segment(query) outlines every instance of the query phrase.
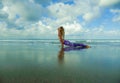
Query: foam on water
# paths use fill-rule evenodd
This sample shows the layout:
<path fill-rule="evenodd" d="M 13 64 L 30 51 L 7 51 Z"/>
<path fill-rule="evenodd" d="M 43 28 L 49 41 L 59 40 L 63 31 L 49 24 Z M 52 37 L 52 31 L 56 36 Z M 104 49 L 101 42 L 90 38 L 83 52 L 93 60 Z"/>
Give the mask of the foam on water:
<path fill-rule="evenodd" d="M 77 43 L 83 43 L 93 45 L 115 45 L 120 46 L 120 39 L 89 39 L 85 40 L 76 40 Z"/>
<path fill-rule="evenodd" d="M 2 45 L 3 44 L 53 44 L 57 45 L 60 44 L 59 40 L 57 39 L 50 39 L 52 40 L 48 39 L 39 39 L 41 40 L 37 39 L 39 40 L 32 39 L 26 40 L 28 39 L 24 40 L 0 40 L 0 44 Z M 75 40 L 70 40 L 71 42 L 80 43 L 91 45 L 113 45 L 120 46 L 120 39 L 82 39 L 84 40 L 80 39 L 73 39 Z"/>

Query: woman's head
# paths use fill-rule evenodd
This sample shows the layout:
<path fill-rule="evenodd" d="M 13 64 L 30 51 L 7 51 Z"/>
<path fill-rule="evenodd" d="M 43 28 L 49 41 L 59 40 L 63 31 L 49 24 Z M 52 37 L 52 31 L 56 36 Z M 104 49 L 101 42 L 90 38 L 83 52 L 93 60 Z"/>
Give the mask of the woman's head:
<path fill-rule="evenodd" d="M 64 30 L 63 26 L 60 26 L 60 29 L 63 30 Z"/>

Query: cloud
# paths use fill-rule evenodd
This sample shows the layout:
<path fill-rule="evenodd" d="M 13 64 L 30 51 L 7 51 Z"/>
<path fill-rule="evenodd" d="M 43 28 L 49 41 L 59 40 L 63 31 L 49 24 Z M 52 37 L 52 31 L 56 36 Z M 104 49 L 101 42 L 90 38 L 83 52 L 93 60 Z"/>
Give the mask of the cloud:
<path fill-rule="evenodd" d="M 7 26 L 6 27 L 6 28 L 17 29 L 17 30 L 24 29 L 26 26 L 36 23 L 44 17 L 47 16 L 48 13 L 44 13 L 48 10 L 46 9 L 39 4 L 32 2 L 32 0 L 2 0 L 3 7 L 0 9 L 0 21 L 5 22 Z"/>
<path fill-rule="evenodd" d="M 105 0 L 100 0 L 100 4 L 98 5 L 106 7 L 109 6 L 113 6 L 119 3 L 120 3 L 120 0 L 109 0 L 111 1 Z"/>
<path fill-rule="evenodd" d="M 3 9 L 9 16 L 7 17 L 11 20 L 15 20 L 18 15 L 19 19 L 17 17 L 17 20 L 21 20 L 19 21 L 17 21 L 17 23 L 21 21 L 32 21 L 38 21 L 42 19 L 40 18 L 47 17 L 51 17 L 57 19 L 57 22 L 61 22 L 65 23 L 66 22 L 72 22 L 74 20 L 78 20 L 78 18 L 76 17 L 82 16 L 85 21 L 90 21 L 94 19 L 99 16 L 100 12 L 99 6 L 98 8 L 97 6 L 97 2 L 95 1 L 88 2 L 87 0 L 83 1 L 75 0 L 73 4 L 66 4 L 63 2 L 68 2 L 72 0 L 63 1 L 56 3 L 52 3 L 46 7 L 43 7 L 42 4 L 48 2 L 52 2 L 52 0 L 47 0 L 41 1 L 37 0 L 33 1 L 35 0 L 25 0 L 27 1 L 21 0 L 13 0 L 9 1 L 9 0 L 7 1 L 3 0 L 4 7 Z M 59 23 L 61 24 L 63 24 L 61 23 Z M 93 4 L 95 5 L 92 5 Z"/>
<path fill-rule="evenodd" d="M 100 11 L 100 9 L 98 5 L 98 3 L 93 1 L 89 2 L 87 0 L 81 1 L 82 0 L 77 0 L 73 3 L 75 4 L 66 4 L 61 2 L 59 3 L 52 4 L 49 6 L 48 7 L 49 10 L 53 16 L 60 19 L 66 17 L 68 17 L 68 20 L 66 21 L 71 21 L 69 20 L 73 21 L 70 19 L 74 19 L 77 20 L 78 15 L 79 16 L 82 16 L 85 21 L 90 21 L 97 17 L 99 17 L 101 9 Z M 93 4 L 95 5 L 92 5 Z"/>
<path fill-rule="evenodd" d="M 65 30 L 66 35 L 71 35 L 78 34 L 83 31 L 83 29 L 82 25 L 74 21 L 73 23 L 67 23 L 62 26 L 66 29 Z"/>
<path fill-rule="evenodd" d="M 38 22 L 33 24 L 27 25 L 23 28 L 25 29 L 8 28 L 7 29 L 7 24 L 5 22 L 1 23 L 0 24 L 0 28 L 1 32 L 0 30 L 1 36 L 2 37 L 6 37 L 10 38 L 11 37 L 15 38 L 19 37 L 20 38 L 24 37 L 33 38 L 40 38 L 38 37 L 49 38 L 51 35 L 51 38 L 53 38 L 57 37 L 57 27 L 54 28 L 48 25 L 46 25 L 42 22 L 40 21 Z M 67 35 L 75 35 L 75 33 L 78 34 L 83 31 L 82 25 L 78 24 L 80 23 L 74 22 L 72 23 L 67 23 L 62 25 L 65 29 L 66 36 Z"/>
<path fill-rule="evenodd" d="M 93 27 L 92 29 L 88 29 L 87 27 L 87 29 L 83 29 L 82 35 L 79 34 L 77 37 L 77 38 L 80 37 L 84 39 L 84 38 L 88 39 L 86 38 L 90 39 L 88 38 L 95 39 L 101 39 L 105 38 L 110 39 L 111 38 L 115 39 L 120 37 L 120 30 L 118 29 L 114 29 L 106 30 L 105 27 L 100 25 L 99 27 Z"/>
<path fill-rule="evenodd" d="M 1 1 L 0 2 L 0 10 L 3 6 L 3 5 Z"/>
<path fill-rule="evenodd" d="M 1 0 L 0 3 L 0 29 L 1 29 L 0 33 L 1 35 L 0 36 L 7 37 L 31 37 L 47 37 L 48 35 L 50 36 L 57 37 L 57 29 L 59 26 L 63 26 L 65 28 L 67 37 L 68 36 L 71 35 L 84 35 L 84 37 L 86 37 L 91 34 L 91 38 L 93 36 L 104 34 L 106 35 L 111 34 L 115 35 L 115 32 L 119 35 L 117 31 L 115 29 L 114 32 L 110 31 L 105 31 L 105 29 L 100 27 L 94 28 L 95 25 L 94 25 L 93 20 L 99 18 L 102 14 L 102 12 L 106 7 L 113 8 L 111 7 L 119 3 L 119 1 L 117 0 L 112 0 L 108 2 L 107 0 L 91 0 L 93 1 L 87 0 L 63 0 L 59 1 L 47 0 Z M 110 10 L 113 15 L 113 21 L 115 22 L 119 22 L 120 20 L 119 9 L 112 9 Z M 88 22 L 92 24 L 93 25 L 92 29 L 89 29 L 89 27 L 87 25 Z M 82 24 L 83 22 L 84 24 L 84 25 Z"/>
<path fill-rule="evenodd" d="M 52 0 L 33 0 L 34 2 L 40 4 L 44 6 L 46 6 L 50 5 L 51 2 L 52 4 Z"/>
<path fill-rule="evenodd" d="M 3 1 L 4 6 L 3 11 L 7 13 L 9 16 L 8 18 L 11 20 L 16 19 L 16 15 L 19 15 L 20 18 L 18 18 L 22 21 L 37 21 L 42 17 L 45 12 L 44 8 L 40 5 L 33 3 L 28 0 L 25 1 L 21 0 L 16 0 L 18 1 L 13 0 L 9 1 L 10 0 L 6 1 L 7 0 Z"/>
<path fill-rule="evenodd" d="M 120 9 L 111 9 L 110 12 L 114 14 L 114 16 L 112 20 L 114 21 L 112 22 L 120 22 Z"/>
<path fill-rule="evenodd" d="M 94 7 L 91 12 L 86 13 L 83 15 L 83 19 L 86 21 L 90 21 L 100 16 L 100 11 L 99 7 Z"/>
<path fill-rule="evenodd" d="M 37 23 L 25 26 L 24 29 L 19 29 L 21 30 L 14 28 L 7 28 L 7 24 L 5 22 L 1 23 L 0 24 L 0 33 L 1 37 L 9 37 L 7 38 L 12 37 L 14 38 L 21 37 L 19 38 L 24 37 L 29 37 L 27 38 L 33 37 L 38 38 L 40 36 L 44 36 L 45 37 L 49 35 L 53 34 L 52 29 L 50 26 L 47 26 L 45 25 L 40 21 L 38 22 Z"/>
<path fill-rule="evenodd" d="M 53 17 L 59 18 L 59 19 L 63 17 L 70 16 L 73 14 L 74 17 L 74 11 L 73 13 L 69 13 L 71 12 L 73 8 L 72 9 L 73 6 L 68 4 L 60 3 L 56 3 L 54 4 L 50 4 L 52 5 L 48 6 L 48 8 L 51 13 Z"/>
<path fill-rule="evenodd" d="M 0 11 L 0 21 L 4 21 L 8 18 L 8 14 L 4 13 L 6 12 Z"/>

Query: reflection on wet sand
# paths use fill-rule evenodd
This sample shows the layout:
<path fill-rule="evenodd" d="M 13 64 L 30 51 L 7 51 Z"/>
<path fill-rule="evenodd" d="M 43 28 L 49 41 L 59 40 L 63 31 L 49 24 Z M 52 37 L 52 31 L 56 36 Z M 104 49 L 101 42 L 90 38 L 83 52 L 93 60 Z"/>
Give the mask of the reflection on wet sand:
<path fill-rule="evenodd" d="M 60 64 L 63 64 L 64 62 L 64 48 L 62 46 L 58 54 L 58 60 Z"/>
<path fill-rule="evenodd" d="M 83 49 L 87 49 L 88 48 L 83 48 L 79 47 L 75 48 L 77 47 L 63 47 L 65 48 L 61 47 L 60 51 L 58 53 L 58 60 L 60 64 L 63 64 L 64 62 L 64 51 L 69 52 L 69 51 L 73 51 L 77 50 L 78 51 Z"/>
<path fill-rule="evenodd" d="M 64 51 L 74 51 L 78 50 L 78 51 L 83 49 L 87 49 L 91 47 L 66 47 L 65 46 Z"/>

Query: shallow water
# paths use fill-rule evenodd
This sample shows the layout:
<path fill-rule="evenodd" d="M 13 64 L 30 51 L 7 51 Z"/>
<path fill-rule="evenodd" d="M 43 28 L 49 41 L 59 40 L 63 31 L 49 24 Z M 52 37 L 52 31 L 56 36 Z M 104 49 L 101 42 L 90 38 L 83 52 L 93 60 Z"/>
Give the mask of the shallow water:
<path fill-rule="evenodd" d="M 106 42 L 102 42 L 97 43 L 93 42 L 82 42 L 91 45 L 91 48 L 85 49 L 74 50 L 64 51 L 64 49 L 60 48 L 59 44 L 57 40 L 49 40 L 49 43 L 48 40 L 25 40 L 19 41 L 21 40 L 16 41 L 12 41 L 6 40 L 8 41 L 0 41 L 0 83 L 120 83 L 120 42 L 110 42 L 106 44 Z M 75 41 L 79 42 L 78 40 Z"/>

